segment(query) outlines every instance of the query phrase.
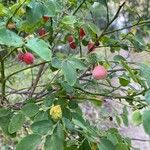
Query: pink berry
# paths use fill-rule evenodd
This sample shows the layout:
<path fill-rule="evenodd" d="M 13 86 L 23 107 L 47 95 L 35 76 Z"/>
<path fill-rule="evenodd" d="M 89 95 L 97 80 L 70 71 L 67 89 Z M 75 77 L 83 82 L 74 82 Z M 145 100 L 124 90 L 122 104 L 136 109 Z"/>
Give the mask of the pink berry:
<path fill-rule="evenodd" d="M 108 73 L 106 69 L 102 66 L 100 65 L 97 66 L 93 68 L 95 69 L 92 70 L 92 74 L 93 78 L 97 80 L 104 79 L 107 77 Z"/>
<path fill-rule="evenodd" d="M 94 50 L 95 49 L 95 45 L 94 42 L 89 41 L 88 46 L 88 51 L 90 52 Z"/>
<path fill-rule="evenodd" d="M 70 43 L 74 41 L 74 39 L 72 35 L 70 35 L 67 37 L 67 41 Z"/>
<path fill-rule="evenodd" d="M 24 53 L 21 52 L 20 51 L 17 57 L 17 58 L 19 61 L 23 61 Z"/>
<path fill-rule="evenodd" d="M 41 28 L 40 30 L 39 28 L 38 35 L 41 36 L 42 36 L 46 34 L 46 32 L 45 28 Z"/>
<path fill-rule="evenodd" d="M 70 46 L 72 49 L 76 49 L 76 44 L 77 43 L 73 42 L 71 44 L 70 42 Z"/>
<path fill-rule="evenodd" d="M 34 60 L 34 57 L 32 53 L 28 52 L 24 53 L 23 57 L 23 61 L 27 64 L 33 64 Z"/>
<path fill-rule="evenodd" d="M 83 28 L 80 28 L 79 32 L 80 38 L 80 39 L 84 39 L 83 38 L 86 34 Z"/>

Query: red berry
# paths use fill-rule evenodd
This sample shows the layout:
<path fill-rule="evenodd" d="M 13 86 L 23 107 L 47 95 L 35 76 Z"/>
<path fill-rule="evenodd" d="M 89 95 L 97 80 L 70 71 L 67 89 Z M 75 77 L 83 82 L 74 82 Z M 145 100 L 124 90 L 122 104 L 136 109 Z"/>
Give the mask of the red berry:
<path fill-rule="evenodd" d="M 83 38 L 86 34 L 83 28 L 80 28 L 79 32 L 80 38 L 80 39 L 84 39 Z"/>
<path fill-rule="evenodd" d="M 17 58 L 19 61 L 23 61 L 24 57 L 24 53 L 20 52 L 19 53 L 17 57 Z"/>
<path fill-rule="evenodd" d="M 107 77 L 108 72 L 107 71 L 103 66 L 99 65 L 97 66 L 92 70 L 92 74 L 93 78 L 97 80 L 104 79 Z"/>
<path fill-rule="evenodd" d="M 24 53 L 23 57 L 23 61 L 27 64 L 33 64 L 34 60 L 34 57 L 32 53 L 28 52 Z"/>
<path fill-rule="evenodd" d="M 88 51 L 90 52 L 94 50 L 95 48 L 95 44 L 94 43 L 90 41 L 88 44 Z"/>
<path fill-rule="evenodd" d="M 48 21 L 50 17 L 45 15 L 44 14 L 43 19 L 46 23 Z"/>
<path fill-rule="evenodd" d="M 72 49 L 76 49 L 76 44 L 77 43 L 73 42 L 71 44 L 70 42 L 70 46 Z"/>
<path fill-rule="evenodd" d="M 38 35 L 41 36 L 42 36 L 46 34 L 46 32 L 45 28 L 41 28 L 40 30 L 39 28 Z"/>
<path fill-rule="evenodd" d="M 70 43 L 74 41 L 74 39 L 72 35 L 70 35 L 67 37 L 67 41 Z"/>

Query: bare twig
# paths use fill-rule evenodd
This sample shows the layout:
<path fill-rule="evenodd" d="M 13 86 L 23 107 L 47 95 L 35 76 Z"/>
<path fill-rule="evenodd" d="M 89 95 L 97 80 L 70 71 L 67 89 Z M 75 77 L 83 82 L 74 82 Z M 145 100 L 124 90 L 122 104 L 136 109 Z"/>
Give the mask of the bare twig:
<path fill-rule="evenodd" d="M 6 77 L 5 80 L 7 80 L 14 75 L 19 73 L 28 69 L 34 68 L 43 64 L 49 63 L 51 61 L 46 61 L 41 63 L 33 65 L 32 65 L 28 67 L 22 69 L 15 72 L 14 72 Z"/>
<path fill-rule="evenodd" d="M 32 97 L 33 94 L 40 79 L 42 72 L 44 68 L 45 64 L 42 64 L 40 67 L 36 78 L 31 89 L 31 94 L 30 92 L 29 97 Z"/>

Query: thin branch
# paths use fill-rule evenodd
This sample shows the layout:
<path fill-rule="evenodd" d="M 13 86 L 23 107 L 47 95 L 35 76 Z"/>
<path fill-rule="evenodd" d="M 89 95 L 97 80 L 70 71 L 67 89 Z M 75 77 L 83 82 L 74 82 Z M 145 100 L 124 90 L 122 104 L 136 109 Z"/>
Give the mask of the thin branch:
<path fill-rule="evenodd" d="M 110 31 L 103 33 L 105 35 L 114 33 L 120 31 L 127 29 L 132 28 L 136 26 L 141 26 L 146 24 L 150 24 L 150 20 L 146 20 L 148 21 L 143 21 L 139 22 L 139 21 L 136 23 L 130 26 L 126 26 L 122 28 Z"/>
<path fill-rule="evenodd" d="M 107 15 L 107 24 L 109 24 L 109 9 L 108 4 L 108 0 L 106 0 L 106 4 L 104 5 L 106 5 Z"/>
<path fill-rule="evenodd" d="M 99 37 L 98 36 L 97 42 L 101 39 L 106 31 L 110 26 L 116 19 L 118 16 L 122 8 L 125 4 L 127 2 L 123 2 L 119 7 L 114 17 L 113 18 L 107 25 Z"/>
<path fill-rule="evenodd" d="M 150 142 L 150 140 L 148 139 L 141 139 L 135 138 L 131 138 L 131 140 L 144 142 Z"/>
<path fill-rule="evenodd" d="M 73 13 L 73 15 L 75 15 L 83 4 L 84 4 L 86 0 L 83 0 Z"/>
<path fill-rule="evenodd" d="M 1 69 L 0 67 L 1 71 L 1 83 L 2 87 L 1 85 L 2 91 L 2 99 L 0 100 L 0 104 L 3 104 L 5 99 L 5 83 L 6 85 L 5 78 L 5 69 L 4 62 L 5 61 L 1 60 Z"/>
<path fill-rule="evenodd" d="M 22 69 L 12 73 L 13 74 L 8 75 L 5 79 L 5 82 L 7 80 L 14 75 L 19 73 L 28 69 L 34 68 L 43 64 L 49 63 L 51 61 L 46 61 L 41 63 L 33 65 L 32 65 L 28 67 Z"/>
<path fill-rule="evenodd" d="M 44 68 L 45 64 L 42 64 L 39 69 L 37 76 L 32 87 L 31 88 L 31 92 L 29 96 L 30 97 L 32 97 L 33 94 L 39 81 Z"/>

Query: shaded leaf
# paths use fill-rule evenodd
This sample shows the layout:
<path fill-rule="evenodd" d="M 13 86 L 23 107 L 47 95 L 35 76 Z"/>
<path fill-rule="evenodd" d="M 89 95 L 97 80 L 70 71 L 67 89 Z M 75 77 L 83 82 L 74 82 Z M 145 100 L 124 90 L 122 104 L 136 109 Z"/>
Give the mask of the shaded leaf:
<path fill-rule="evenodd" d="M 54 132 L 52 135 L 48 135 L 46 138 L 45 144 L 44 147 L 45 150 L 64 150 L 64 133 L 61 125 L 59 123 L 58 125 L 54 131 Z"/>
<path fill-rule="evenodd" d="M 134 125 L 140 125 L 142 122 L 142 115 L 139 110 L 137 110 L 133 112 L 132 115 L 132 120 Z"/>
<path fill-rule="evenodd" d="M 0 108 L 0 117 L 6 116 L 10 113 L 10 109 Z"/>
<path fill-rule="evenodd" d="M 16 132 L 22 128 L 20 127 L 22 127 L 25 120 L 25 116 L 24 115 L 20 113 L 21 114 L 16 114 L 12 117 L 8 127 L 9 134 L 10 132 L 11 134 Z"/>
<path fill-rule="evenodd" d="M 49 131 L 53 129 L 53 123 L 49 120 L 44 120 L 36 122 L 31 125 L 31 130 L 32 128 L 33 133 L 38 134 L 44 135 L 48 133 Z"/>
<path fill-rule="evenodd" d="M 21 47 L 23 45 L 23 41 L 21 37 L 20 37 L 15 33 L 5 28 L 0 28 L 0 44 L 10 46 L 17 47 Z"/>
<path fill-rule="evenodd" d="M 145 132 L 150 135 L 150 110 L 145 110 L 143 113 L 143 124 Z"/>
<path fill-rule="evenodd" d="M 41 136 L 36 134 L 31 134 L 25 137 L 17 144 L 16 149 L 17 150 L 36 150 L 37 146 L 40 144 L 41 140 Z"/>
<path fill-rule="evenodd" d="M 24 105 L 22 109 L 23 114 L 28 117 L 32 117 L 36 115 L 39 111 L 39 109 L 37 105 L 33 103 L 29 103 L 25 105 Z"/>
<path fill-rule="evenodd" d="M 75 21 L 77 21 L 75 16 L 65 16 L 62 20 L 61 22 L 64 24 L 68 25 L 72 25 L 73 24 L 77 22 Z"/>
<path fill-rule="evenodd" d="M 76 70 L 73 64 L 69 61 L 64 61 L 62 64 L 62 70 L 65 77 L 65 80 L 72 86 L 76 83 L 77 77 Z"/>

